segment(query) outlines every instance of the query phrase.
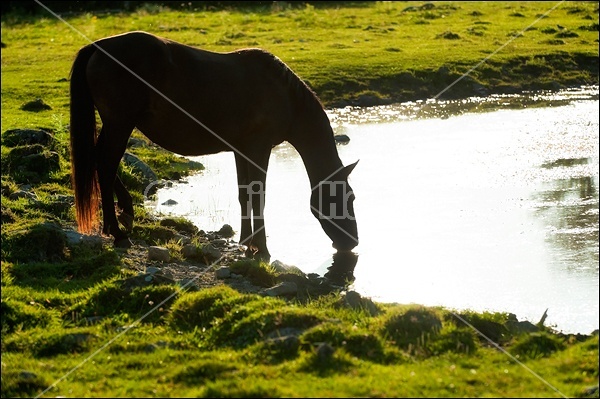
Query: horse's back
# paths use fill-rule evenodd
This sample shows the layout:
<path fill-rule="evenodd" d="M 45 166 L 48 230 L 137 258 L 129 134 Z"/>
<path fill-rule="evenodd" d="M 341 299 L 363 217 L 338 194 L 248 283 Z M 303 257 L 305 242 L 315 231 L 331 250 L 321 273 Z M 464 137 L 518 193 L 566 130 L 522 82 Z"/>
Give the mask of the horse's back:
<path fill-rule="evenodd" d="M 245 49 L 224 53 L 212 52 L 137 31 L 102 39 L 94 43 L 101 48 L 90 60 L 88 67 L 88 80 L 101 117 L 127 118 L 153 141 L 175 152 L 188 154 L 204 152 L 216 152 L 228 149 L 223 140 L 233 145 L 242 145 L 242 141 L 256 140 L 259 132 L 263 135 L 260 140 L 270 139 L 272 146 L 284 140 L 287 127 L 291 122 L 294 106 L 290 82 L 295 76 L 278 58 L 267 52 L 259 49 Z M 206 126 L 220 137 L 208 132 Z"/>

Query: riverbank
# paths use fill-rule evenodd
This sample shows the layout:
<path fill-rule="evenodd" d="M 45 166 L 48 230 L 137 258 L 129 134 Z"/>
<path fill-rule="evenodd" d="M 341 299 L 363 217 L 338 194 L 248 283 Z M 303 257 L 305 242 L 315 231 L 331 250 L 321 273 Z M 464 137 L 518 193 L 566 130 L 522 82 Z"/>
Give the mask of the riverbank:
<path fill-rule="evenodd" d="M 203 167 L 156 147 L 136 131 L 127 149 L 131 156 L 119 173 L 135 199 L 134 246 L 128 250 L 115 249 L 107 237 L 76 234 L 68 149 L 68 75 L 73 57 L 86 40 L 49 14 L 32 16 L 2 13 L 2 396 L 92 396 L 313 397 L 541 396 L 598 397 L 598 335 L 560 334 L 544 324 L 543 314 L 538 323 L 524 322 L 515 314 L 472 312 L 404 304 L 381 304 L 359 296 L 340 280 L 304 274 L 289 266 L 248 261 L 226 232 L 204 232 L 184 219 L 159 219 L 143 206 L 148 181 L 177 180 Z M 566 3 L 545 17 L 549 3 L 471 2 L 402 3 L 397 2 L 309 5 L 278 2 L 246 10 L 193 8 L 177 12 L 155 4 L 128 11 L 94 12 L 65 15 L 69 24 L 93 40 L 136 28 L 219 52 L 256 45 L 275 53 L 314 89 L 326 107 L 364 106 L 435 97 L 451 85 L 441 98 L 598 83 L 597 3 Z M 492 57 L 458 82 L 451 84 L 492 53 Z M 539 24 L 525 29 L 539 17 Z"/>

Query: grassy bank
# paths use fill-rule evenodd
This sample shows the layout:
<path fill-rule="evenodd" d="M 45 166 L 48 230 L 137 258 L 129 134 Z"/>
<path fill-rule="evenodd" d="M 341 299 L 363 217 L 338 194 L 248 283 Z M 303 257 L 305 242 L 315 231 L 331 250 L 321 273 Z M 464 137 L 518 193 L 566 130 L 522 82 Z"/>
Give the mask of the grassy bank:
<path fill-rule="evenodd" d="M 68 150 L 69 72 L 75 53 L 88 41 L 50 14 L 2 14 L 2 397 L 46 396 L 109 397 L 147 396 L 256 397 L 480 397 L 598 397 L 598 335 L 564 335 L 540 323 L 522 322 L 513 314 L 475 312 L 411 305 L 374 303 L 353 293 L 331 292 L 316 296 L 267 297 L 217 279 L 205 255 L 208 238 L 184 220 L 158 221 L 142 206 L 148 176 L 133 164 L 123 164 L 120 173 L 136 202 L 135 248 L 129 251 L 115 250 L 108 240 L 72 240 L 66 233 L 74 224 Z M 130 11 L 63 14 L 65 21 L 92 40 L 131 30 L 144 30 L 208 50 L 228 51 L 243 47 L 261 47 L 276 54 L 313 87 L 326 106 L 367 105 L 431 98 L 442 92 L 441 98 L 516 92 L 527 89 L 552 89 L 583 84 L 598 84 L 598 2 L 363 2 L 311 5 L 277 2 L 242 10 L 201 7 L 175 11 L 151 4 Z M 136 132 L 127 150 L 149 165 L 159 179 L 176 179 L 203 167 L 158 149 Z M 280 278 L 295 278 L 264 263 L 238 261 L 233 256 L 227 266 L 264 290 Z M 165 246 L 170 254 L 169 267 L 196 271 L 206 279 L 204 286 L 183 284 L 183 280 L 147 272 L 151 267 L 164 271 L 168 265 L 148 259 L 147 245 Z M 183 256 L 184 240 L 197 249 L 199 256 Z M 467 71 L 469 76 L 443 91 Z M 13 129 L 35 129 L 28 136 Z"/>

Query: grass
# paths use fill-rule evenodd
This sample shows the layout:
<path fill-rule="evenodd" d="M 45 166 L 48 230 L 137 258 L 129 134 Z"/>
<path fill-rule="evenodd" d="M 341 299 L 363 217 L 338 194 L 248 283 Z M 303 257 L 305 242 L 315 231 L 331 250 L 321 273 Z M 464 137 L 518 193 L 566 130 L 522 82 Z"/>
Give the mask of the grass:
<path fill-rule="evenodd" d="M 454 312 L 449 309 L 398 304 L 375 304 L 365 299 L 352 307 L 340 292 L 300 301 L 246 294 L 223 285 L 190 292 L 168 282 L 141 287 L 129 284 L 137 276 L 121 252 L 105 244 L 72 247 L 57 232 L 75 224 L 70 185 L 68 138 L 69 111 L 68 78 L 74 55 L 88 41 L 48 13 L 2 12 L 2 181 L 2 343 L 2 397 L 48 396 L 109 397 L 137 396 L 264 397 L 497 397 L 598 397 L 598 361 L 598 336 L 563 335 L 541 325 L 532 333 L 518 327 L 513 315 L 498 313 Z M 64 13 L 65 21 L 93 40 L 130 30 L 143 30 L 214 51 L 229 51 L 243 47 L 261 47 L 276 54 L 313 87 L 327 107 L 431 98 L 486 57 L 491 57 L 443 95 L 455 97 L 589 84 L 598 84 L 598 2 L 353 2 L 293 3 L 277 2 L 240 9 L 193 4 L 177 10 L 146 3 L 131 11 Z M 143 177 L 134 167 L 122 166 L 120 173 L 135 199 L 136 224 L 133 237 L 168 247 L 173 255 L 181 253 L 177 232 L 195 236 L 199 230 L 184 219 L 158 222 L 144 208 Z M 203 167 L 161 150 L 135 131 L 136 144 L 127 149 L 149 164 L 160 179 L 177 179 Z M 231 269 L 262 286 L 273 284 L 275 271 L 268 265 L 241 261 Z M 43 128 L 52 134 L 47 145 L 34 146 L 11 142 L 10 129 Z M 52 108 L 35 112 L 21 109 L 38 98 Z M 500 349 L 461 322 L 461 318 L 498 344 Z M 14 195 L 27 184 L 36 198 Z"/>

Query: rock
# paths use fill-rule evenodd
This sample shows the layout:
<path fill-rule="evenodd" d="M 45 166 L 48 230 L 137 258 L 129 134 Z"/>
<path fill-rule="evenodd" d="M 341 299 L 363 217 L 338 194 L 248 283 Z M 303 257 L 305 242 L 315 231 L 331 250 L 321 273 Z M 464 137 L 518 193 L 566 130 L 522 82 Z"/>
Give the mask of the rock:
<path fill-rule="evenodd" d="M 47 131 L 40 129 L 11 129 L 4 132 L 2 136 L 2 145 L 10 147 L 39 144 L 46 147 L 50 146 L 54 139 L 53 135 Z"/>
<path fill-rule="evenodd" d="M 148 274 L 155 274 L 160 271 L 160 269 L 156 267 L 150 266 L 148 268 L 147 266 L 145 272 Z"/>
<path fill-rule="evenodd" d="M 218 232 L 219 235 L 226 238 L 230 238 L 234 236 L 235 233 L 232 227 L 228 224 L 224 224 Z"/>
<path fill-rule="evenodd" d="M 57 152 L 51 151 L 45 146 L 41 144 L 33 144 L 14 147 L 3 158 L 2 162 L 3 174 L 5 169 L 16 183 L 38 183 L 48 178 L 52 172 L 60 170 L 60 158 Z"/>
<path fill-rule="evenodd" d="M 168 249 L 163 247 L 155 246 L 150 246 L 148 249 L 148 259 L 152 261 L 153 260 L 155 260 L 163 262 L 169 262 L 171 258 Z"/>
<path fill-rule="evenodd" d="M 167 279 L 174 280 L 174 275 L 168 270 L 159 270 L 157 276 L 163 277 Z"/>
<path fill-rule="evenodd" d="M 47 104 L 40 98 L 37 99 L 29 102 L 28 102 L 21 106 L 20 109 L 25 111 L 34 112 L 38 112 L 46 110 L 51 110 L 52 108 L 51 106 Z"/>
<path fill-rule="evenodd" d="M 140 147 L 143 148 L 148 147 L 148 145 L 145 140 L 138 138 L 134 137 L 130 137 L 129 141 L 127 146 L 130 147 L 136 148 Z"/>
<path fill-rule="evenodd" d="M 126 151 L 123 157 L 123 161 L 128 165 L 135 171 L 139 173 L 143 178 L 142 183 L 146 188 L 145 195 L 149 195 L 154 194 L 159 187 L 160 186 L 158 177 L 154 171 L 144 162 L 136 156 Z"/>
<path fill-rule="evenodd" d="M 211 262 L 220 259 L 222 255 L 220 251 L 210 244 L 206 244 L 201 248 L 201 252 L 204 257 L 205 257 L 207 262 Z"/>
<path fill-rule="evenodd" d="M 182 234 L 175 234 L 174 239 L 178 242 L 183 245 L 186 245 L 191 243 L 191 239 L 188 237 Z"/>
<path fill-rule="evenodd" d="M 33 379 L 37 378 L 37 375 L 35 373 L 28 371 L 22 371 L 19 373 L 19 377 L 26 380 Z"/>
<path fill-rule="evenodd" d="M 161 204 L 162 205 L 168 206 L 172 206 L 178 204 L 178 202 L 174 200 L 170 199 L 166 201 Z"/>
<path fill-rule="evenodd" d="M 215 271 L 215 276 L 220 279 L 222 279 L 229 278 L 231 275 L 231 271 L 229 267 L 224 266 L 219 268 Z"/>
<path fill-rule="evenodd" d="M 348 136 L 344 134 L 338 134 L 333 136 L 336 143 L 343 144 L 347 144 L 350 140 L 349 136 Z"/>
<path fill-rule="evenodd" d="M 332 358 L 332 357 L 335 352 L 335 348 L 334 348 L 329 344 L 324 342 L 319 344 L 316 351 L 317 357 L 319 361 L 323 362 L 327 361 Z"/>
<path fill-rule="evenodd" d="M 75 231 L 71 230 L 64 230 L 66 241 L 67 246 L 72 247 L 79 245 L 83 245 L 93 249 L 101 249 L 103 244 L 101 237 L 97 236 L 85 235 Z"/>
<path fill-rule="evenodd" d="M 298 287 L 296 283 L 292 282 L 283 282 L 270 288 L 265 289 L 263 292 L 264 295 L 275 297 L 276 296 L 295 295 L 298 291 Z"/>
<path fill-rule="evenodd" d="M 36 200 L 37 198 L 36 194 L 32 192 L 20 190 L 10 194 L 9 197 L 11 200 L 15 200 L 21 198 L 25 198 L 33 200 Z"/>
<path fill-rule="evenodd" d="M 506 328 L 507 328 L 511 331 L 519 333 L 527 333 L 536 332 L 540 329 L 532 323 L 528 321 L 519 321 L 514 313 L 509 313 L 507 322 L 505 324 Z"/>
<path fill-rule="evenodd" d="M 274 260 L 276 261 L 271 262 L 271 266 L 276 272 L 281 273 L 295 273 L 299 275 L 304 276 L 305 274 L 297 267 L 292 265 L 288 265 L 278 260 Z"/>
<path fill-rule="evenodd" d="M 214 239 L 216 240 L 212 240 L 211 243 L 214 247 L 222 248 L 226 246 L 227 245 L 227 241 L 223 239 Z"/>
<path fill-rule="evenodd" d="M 362 298 L 360 294 L 355 291 L 349 291 L 345 294 L 344 299 L 346 305 L 354 309 L 364 309 L 368 311 L 373 316 L 379 313 L 379 312 L 375 304 L 368 298 Z"/>
<path fill-rule="evenodd" d="M 345 296 L 345 300 L 346 304 L 352 308 L 356 308 L 360 307 L 361 299 L 362 299 L 360 294 L 354 291 L 348 291 Z"/>
<path fill-rule="evenodd" d="M 193 244 L 187 244 L 183 246 L 182 251 L 182 255 L 187 259 L 191 259 L 199 257 L 201 253 L 200 249 L 195 245 Z"/>
<path fill-rule="evenodd" d="M 287 353 L 292 354 L 297 352 L 300 347 L 300 340 L 297 336 L 293 335 L 288 335 L 286 336 L 281 336 L 277 337 L 269 338 L 264 341 L 264 345 L 270 349 L 270 351 L 275 351 L 279 353 Z"/>

